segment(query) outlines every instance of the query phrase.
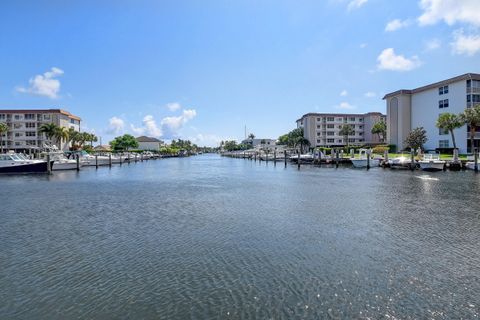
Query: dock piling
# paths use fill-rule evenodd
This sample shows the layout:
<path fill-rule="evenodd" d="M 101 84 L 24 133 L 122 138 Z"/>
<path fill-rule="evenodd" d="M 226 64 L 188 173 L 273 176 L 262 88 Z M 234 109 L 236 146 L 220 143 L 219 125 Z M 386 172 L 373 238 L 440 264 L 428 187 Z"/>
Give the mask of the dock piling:
<path fill-rule="evenodd" d="M 412 147 L 411 152 L 411 158 L 410 169 L 413 171 L 415 168 L 415 162 L 414 155 L 415 157 L 415 152 Z"/>
<path fill-rule="evenodd" d="M 366 151 L 367 155 L 367 167 L 366 167 L 368 171 L 370 168 L 370 161 L 371 153 L 371 149 L 370 149 Z"/>
<path fill-rule="evenodd" d="M 52 171 L 51 163 L 50 159 L 50 155 L 48 152 L 46 157 L 47 161 L 47 173 L 50 175 Z"/>
<path fill-rule="evenodd" d="M 286 169 L 287 163 L 287 153 L 285 149 L 284 152 L 284 163 Z"/>
<path fill-rule="evenodd" d="M 113 166 L 112 165 L 111 152 L 109 155 L 109 167 Z"/>
<path fill-rule="evenodd" d="M 478 172 L 478 149 L 476 148 L 474 148 L 474 171 L 477 172 Z"/>
<path fill-rule="evenodd" d="M 299 170 L 300 168 L 300 151 L 297 150 L 297 166 Z"/>
<path fill-rule="evenodd" d="M 80 158 L 78 153 L 76 156 L 76 170 L 79 171 L 80 169 Z"/>
<path fill-rule="evenodd" d="M 98 155 L 95 155 L 95 164 L 97 170 L 98 168 Z"/>

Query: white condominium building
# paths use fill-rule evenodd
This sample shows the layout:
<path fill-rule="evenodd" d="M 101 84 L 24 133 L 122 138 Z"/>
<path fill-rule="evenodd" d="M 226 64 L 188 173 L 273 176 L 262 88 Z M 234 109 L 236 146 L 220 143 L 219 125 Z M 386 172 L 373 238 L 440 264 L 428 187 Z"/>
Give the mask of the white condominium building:
<path fill-rule="evenodd" d="M 398 150 L 406 149 L 405 140 L 411 130 L 418 127 L 422 127 L 426 130 L 428 140 L 423 148 L 430 150 L 441 148 L 453 148 L 450 132 L 438 129 L 435 125 L 439 115 L 446 112 L 457 114 L 474 105 L 480 104 L 480 74 L 469 73 L 410 90 L 400 90 L 387 94 L 382 98 L 386 101 L 387 111 L 387 142 L 396 145 Z M 466 125 L 454 131 L 456 142 L 460 153 L 465 153 L 470 150 L 470 143 L 468 139 L 468 129 Z M 477 135 L 475 144 L 478 148 L 479 135 Z"/>
<path fill-rule="evenodd" d="M 12 109 L 8 110 L 0 110 L 0 122 L 6 123 L 8 127 L 8 132 L 2 135 L 2 143 L 5 149 L 18 151 L 18 152 L 38 149 L 43 147 L 43 143 L 55 144 L 56 142 L 47 139 L 44 134 L 39 132 L 40 127 L 44 124 L 53 123 L 60 127 L 71 128 L 80 132 L 80 126 L 81 118 L 61 109 L 44 109 L 16 110 Z M 68 148 L 68 144 L 63 145 L 58 147 L 64 149 Z"/>
<path fill-rule="evenodd" d="M 378 144 L 383 142 L 378 135 L 371 133 L 372 128 L 375 123 L 382 121 L 386 121 L 386 116 L 378 112 L 371 112 L 364 114 L 341 114 L 319 113 L 309 113 L 304 115 L 296 121 L 298 128 L 304 128 L 304 137 L 309 140 L 311 147 L 323 147 L 342 146 L 347 145 L 346 137 L 340 134 L 341 127 L 347 124 L 351 126 L 355 131 L 354 135 L 348 136 L 348 145 Z"/>

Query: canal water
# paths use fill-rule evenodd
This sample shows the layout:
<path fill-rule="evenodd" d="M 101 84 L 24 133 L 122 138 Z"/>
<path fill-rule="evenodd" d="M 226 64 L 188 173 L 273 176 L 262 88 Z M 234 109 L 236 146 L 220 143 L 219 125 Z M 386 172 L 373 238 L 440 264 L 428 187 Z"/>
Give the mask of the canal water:
<path fill-rule="evenodd" d="M 374 168 L 369 171 L 349 168 L 319 168 L 304 166 L 299 170 L 294 166 L 219 157 L 215 155 L 159 160 L 106 168 L 85 168 L 78 172 L 56 172 L 51 176 L 0 176 L 0 319 L 277 319 L 364 318 L 441 319 L 478 318 L 480 311 L 480 176 L 470 172 L 453 172 L 425 173 Z"/>

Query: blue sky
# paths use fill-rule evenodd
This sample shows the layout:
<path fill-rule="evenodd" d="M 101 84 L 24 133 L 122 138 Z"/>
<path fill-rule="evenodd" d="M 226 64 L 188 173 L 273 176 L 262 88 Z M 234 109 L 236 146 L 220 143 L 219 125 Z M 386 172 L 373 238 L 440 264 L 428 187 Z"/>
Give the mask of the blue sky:
<path fill-rule="evenodd" d="M 296 119 L 307 112 L 352 112 L 385 111 L 385 105 L 381 98 L 385 93 L 403 88 L 412 88 L 468 72 L 480 72 L 480 20 L 478 16 L 478 0 L 417 0 L 401 1 L 379 0 L 309 0 L 167 1 L 33 1 L 2 1 L 0 5 L 0 108 L 62 108 L 80 116 L 84 130 L 93 131 L 106 142 L 117 135 L 127 133 L 156 136 L 166 140 L 179 137 L 192 140 L 199 145 L 217 145 L 221 139 L 243 139 L 244 126 L 258 137 L 274 138 L 294 128 Z"/>

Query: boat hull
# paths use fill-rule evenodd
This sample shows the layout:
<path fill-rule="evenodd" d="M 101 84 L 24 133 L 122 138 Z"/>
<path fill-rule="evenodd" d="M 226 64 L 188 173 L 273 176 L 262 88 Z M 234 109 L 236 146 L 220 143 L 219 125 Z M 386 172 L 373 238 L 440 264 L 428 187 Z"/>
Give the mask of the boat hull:
<path fill-rule="evenodd" d="M 76 161 L 70 161 L 68 162 L 55 162 L 54 161 L 52 170 L 56 171 L 61 170 L 72 170 L 77 169 L 77 165 Z M 83 163 L 80 163 L 80 167 L 82 164 Z"/>
<path fill-rule="evenodd" d="M 368 163 L 367 164 L 367 159 L 351 159 L 351 161 L 354 167 L 357 168 L 366 168 Z M 379 166 L 379 160 L 377 159 L 370 159 L 370 167 L 375 167 Z"/>
<path fill-rule="evenodd" d="M 420 161 L 419 163 L 420 167 L 421 170 L 426 171 L 443 171 L 444 169 L 445 163 L 443 162 L 424 162 Z"/>
<path fill-rule="evenodd" d="M 34 173 L 47 173 L 48 171 L 48 165 L 46 161 L 44 162 L 39 162 L 23 164 L 17 164 L 10 166 L 6 166 L 0 167 L 0 174 L 11 174 Z M 53 165 L 53 161 L 51 161 L 50 164 L 51 168 Z"/>

